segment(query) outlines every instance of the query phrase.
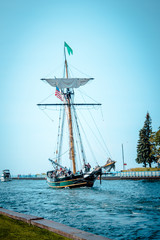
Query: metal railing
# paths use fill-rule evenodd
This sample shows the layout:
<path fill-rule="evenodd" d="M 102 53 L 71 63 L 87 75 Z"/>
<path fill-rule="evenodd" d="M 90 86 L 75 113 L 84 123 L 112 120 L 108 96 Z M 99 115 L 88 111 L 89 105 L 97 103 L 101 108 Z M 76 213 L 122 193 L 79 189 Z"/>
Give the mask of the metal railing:
<path fill-rule="evenodd" d="M 119 172 L 115 173 L 105 174 L 102 176 L 113 177 L 134 177 L 132 178 L 137 177 L 160 177 L 160 171 L 131 171 L 129 172 Z"/>
<path fill-rule="evenodd" d="M 43 174 L 37 174 L 33 175 L 27 174 L 29 175 L 13 175 L 10 177 L 15 178 L 20 178 L 18 179 L 23 178 L 44 178 L 47 176 Z"/>

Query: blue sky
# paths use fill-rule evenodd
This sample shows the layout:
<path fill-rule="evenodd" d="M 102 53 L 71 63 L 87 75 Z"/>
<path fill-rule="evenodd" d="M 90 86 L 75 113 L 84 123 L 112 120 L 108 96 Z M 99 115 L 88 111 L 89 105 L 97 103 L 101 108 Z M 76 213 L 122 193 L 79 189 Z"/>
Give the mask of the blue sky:
<path fill-rule="evenodd" d="M 46 172 L 51 167 L 47 159 L 53 155 L 53 148 L 57 133 L 56 124 L 57 118 L 54 111 L 53 122 L 35 105 L 55 91 L 50 86 L 39 80 L 44 77 L 63 76 L 63 45 L 65 40 L 72 47 L 74 54 L 68 58 L 68 64 L 96 79 L 81 90 L 98 102 L 102 102 L 102 107 L 94 114 L 104 139 L 113 159 L 117 161 L 117 170 L 122 169 L 121 143 L 124 145 L 125 160 L 128 168 L 139 166 L 135 162 L 139 130 L 143 127 L 147 110 L 152 118 L 152 128 L 156 131 L 160 125 L 160 112 L 159 108 L 160 98 L 160 70 L 159 66 L 160 60 L 160 30 L 159 26 L 160 18 L 160 0 L 109 0 L 100 0 L 96 1 L 86 0 L 78 1 L 48 0 L 44 1 L 0 0 L 0 27 L 1 31 L 0 46 L 0 65 L 1 79 L 0 83 L 1 103 L 1 136 L 0 140 L 1 152 L 0 171 L 8 167 L 13 174 L 22 174 Z M 100 163 L 107 159 L 102 159 L 97 150 L 96 155 Z M 53 94 L 53 101 L 58 101 Z M 92 144 L 94 149 L 96 145 Z"/>

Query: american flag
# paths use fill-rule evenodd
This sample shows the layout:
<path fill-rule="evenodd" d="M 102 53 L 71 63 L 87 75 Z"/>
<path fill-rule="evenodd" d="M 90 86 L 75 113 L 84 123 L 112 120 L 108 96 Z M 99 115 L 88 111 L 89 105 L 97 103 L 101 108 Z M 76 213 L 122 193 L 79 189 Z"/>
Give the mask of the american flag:
<path fill-rule="evenodd" d="M 62 101 L 63 101 L 63 99 L 60 91 L 58 87 L 56 85 L 55 96 L 58 98 Z"/>

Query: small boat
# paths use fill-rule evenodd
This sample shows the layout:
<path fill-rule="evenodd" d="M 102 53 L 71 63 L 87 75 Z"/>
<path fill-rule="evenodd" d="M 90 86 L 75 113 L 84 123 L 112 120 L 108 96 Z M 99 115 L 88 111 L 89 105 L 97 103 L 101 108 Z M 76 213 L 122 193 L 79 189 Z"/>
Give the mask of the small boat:
<path fill-rule="evenodd" d="M 11 181 L 11 179 L 12 181 L 10 172 L 7 168 L 6 170 L 3 170 L 3 172 L 1 176 L 1 181 L 4 182 Z"/>
<path fill-rule="evenodd" d="M 66 49 L 69 55 L 74 53 L 68 44 L 64 41 L 64 54 L 65 62 L 64 67 L 65 69 L 63 78 L 45 78 L 41 79 L 49 84 L 53 87 L 55 87 L 55 96 L 63 102 L 54 104 L 49 103 L 37 104 L 40 107 L 45 107 L 55 106 L 60 108 L 61 115 L 58 119 L 62 119 L 61 124 L 58 128 L 58 133 L 59 139 L 58 148 L 56 151 L 56 155 L 54 159 L 49 158 L 49 160 L 52 164 L 53 170 L 47 172 L 47 181 L 50 187 L 57 189 L 68 188 L 91 187 L 94 185 L 95 180 L 99 177 L 101 183 L 102 168 L 107 169 L 109 171 L 115 167 L 115 161 L 110 159 L 102 166 L 96 165 L 93 169 L 91 166 L 86 159 L 86 158 L 79 126 L 76 109 L 77 106 L 99 106 L 102 104 L 96 103 L 74 103 L 75 89 L 82 87 L 94 78 L 70 78 L 68 72 L 68 65 L 66 55 Z M 62 162 L 62 155 L 61 151 L 63 143 L 64 119 L 67 119 L 67 126 L 69 138 L 69 142 L 68 147 L 69 154 L 68 161 L 72 163 L 70 168 L 70 163 L 69 163 L 67 168 Z M 77 157 L 78 153 L 82 154 L 81 155 L 81 164 L 82 168 L 78 170 Z M 75 150 L 77 142 L 79 143 L 79 152 Z M 74 140 L 78 137 L 78 141 Z"/>

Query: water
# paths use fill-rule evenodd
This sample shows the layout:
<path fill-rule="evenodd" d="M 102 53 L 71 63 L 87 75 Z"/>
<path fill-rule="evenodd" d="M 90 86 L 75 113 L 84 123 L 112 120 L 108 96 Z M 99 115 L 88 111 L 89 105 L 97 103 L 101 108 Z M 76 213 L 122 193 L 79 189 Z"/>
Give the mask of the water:
<path fill-rule="evenodd" d="M 160 181 L 124 181 L 126 180 L 103 181 L 101 186 L 97 180 L 93 188 L 69 189 L 60 189 L 56 190 L 49 188 L 45 181 L 41 180 L 14 180 L 11 182 L 0 183 L 0 206 L 4 208 L 19 212 L 38 216 L 58 222 L 96 234 L 119 240 L 124 239 L 130 240 L 135 239 L 160 239 Z"/>

